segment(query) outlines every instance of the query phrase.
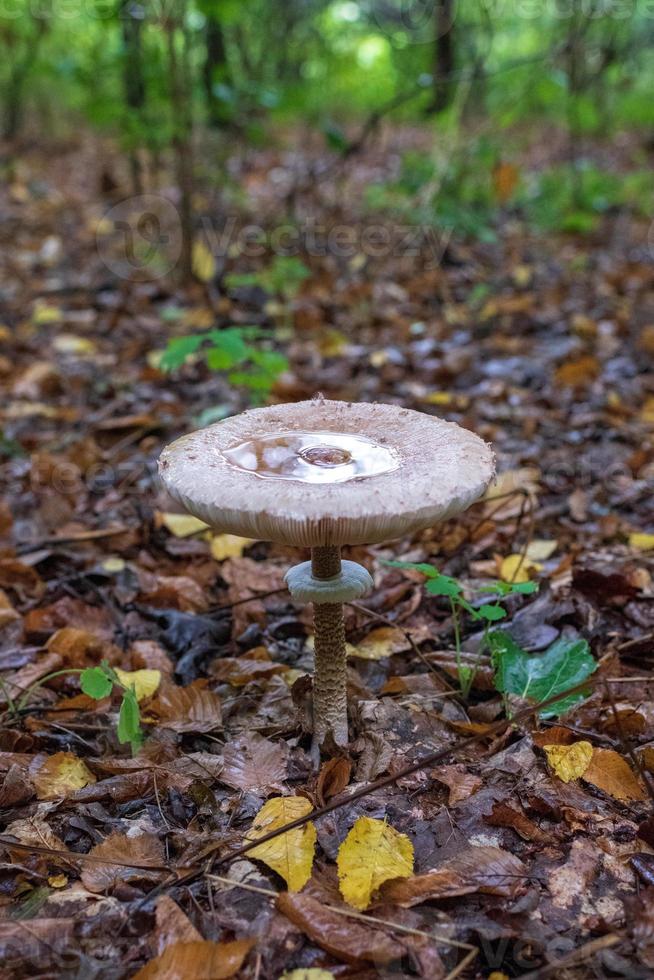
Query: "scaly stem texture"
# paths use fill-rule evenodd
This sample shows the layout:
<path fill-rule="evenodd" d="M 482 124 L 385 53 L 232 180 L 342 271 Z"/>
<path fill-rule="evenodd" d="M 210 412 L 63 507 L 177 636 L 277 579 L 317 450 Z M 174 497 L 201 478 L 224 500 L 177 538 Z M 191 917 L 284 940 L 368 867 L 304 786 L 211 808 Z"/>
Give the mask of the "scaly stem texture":
<path fill-rule="evenodd" d="M 313 689 L 314 728 L 318 743 L 322 744 L 330 731 L 337 745 L 346 745 L 348 740 L 346 669 L 346 651 L 342 603 L 314 604 L 315 644 L 315 665 Z M 312 575 L 318 579 L 333 578 L 341 572 L 340 547 L 317 547 L 312 550 Z"/>

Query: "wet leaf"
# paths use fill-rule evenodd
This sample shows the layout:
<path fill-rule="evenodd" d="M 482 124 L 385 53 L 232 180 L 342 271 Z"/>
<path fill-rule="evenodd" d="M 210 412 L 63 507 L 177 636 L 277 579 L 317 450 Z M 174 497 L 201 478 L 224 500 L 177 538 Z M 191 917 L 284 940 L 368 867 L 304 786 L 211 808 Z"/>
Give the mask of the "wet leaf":
<path fill-rule="evenodd" d="M 262 861 L 284 878 L 290 891 L 299 891 L 311 877 L 315 845 L 317 836 L 315 826 L 311 821 L 301 827 L 289 831 L 250 850 L 249 856 Z M 311 812 L 313 807 L 305 797 L 291 796 L 271 798 L 257 813 L 252 827 L 247 836 L 247 840 L 255 840 Z"/>
<path fill-rule="evenodd" d="M 96 778 L 81 759 L 69 752 L 59 752 L 48 758 L 36 769 L 32 771 L 31 775 L 38 799 L 51 799 L 69 796 L 82 787 L 95 782 Z"/>
<path fill-rule="evenodd" d="M 312 941 L 338 959 L 354 965 L 367 961 L 380 965 L 387 964 L 402 957 L 404 950 L 403 946 L 380 929 L 367 924 L 363 924 L 338 914 L 319 901 L 303 893 L 282 892 L 277 898 L 276 907 Z"/>
<path fill-rule="evenodd" d="M 340 891 L 347 902 L 359 909 L 365 909 L 370 903 L 372 894 L 388 879 L 411 876 L 413 869 L 413 845 L 407 836 L 398 832 L 385 821 L 367 817 L 359 817 L 339 849 L 337 861 Z"/>
<path fill-rule="evenodd" d="M 239 939 L 228 942 L 199 941 L 186 943 L 174 943 L 167 946 L 161 954 L 147 964 L 133 976 L 132 980 L 227 980 L 235 975 L 241 968 L 247 955 L 254 944 L 254 939 Z"/>
<path fill-rule="evenodd" d="M 585 773 L 593 754 L 593 745 L 587 741 L 578 741 L 571 744 L 545 744 L 543 748 L 547 756 L 548 763 L 557 777 L 566 783 L 579 778 Z"/>
<path fill-rule="evenodd" d="M 529 654 L 517 645 L 508 633 L 498 630 L 490 634 L 489 641 L 497 691 L 512 694 L 538 702 L 543 701 L 584 681 L 597 669 L 597 663 L 590 653 L 587 642 L 582 639 L 559 638 L 543 653 Z M 570 695 L 541 711 L 541 717 L 552 717 L 563 713 L 575 704 L 585 699 L 585 694 Z"/>

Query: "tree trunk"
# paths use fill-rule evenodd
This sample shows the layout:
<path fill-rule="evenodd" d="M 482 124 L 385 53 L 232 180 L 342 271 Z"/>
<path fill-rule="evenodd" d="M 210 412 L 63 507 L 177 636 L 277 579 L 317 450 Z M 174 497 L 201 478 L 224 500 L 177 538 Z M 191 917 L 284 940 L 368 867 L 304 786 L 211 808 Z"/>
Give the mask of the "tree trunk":
<path fill-rule="evenodd" d="M 205 35 L 206 51 L 203 72 L 203 77 L 208 114 L 208 119 L 210 126 L 218 128 L 225 126 L 229 121 L 229 112 L 223 101 L 216 95 L 215 86 L 221 83 L 228 86 L 230 82 L 229 69 L 223 29 L 219 21 L 212 16 L 207 16 Z"/>
<path fill-rule="evenodd" d="M 191 99 L 186 82 L 185 59 L 179 57 L 176 46 L 178 27 L 183 25 L 184 6 L 179 3 L 179 20 L 169 19 L 166 25 L 170 76 L 170 92 L 173 136 L 172 141 L 180 200 L 179 205 L 181 234 L 182 238 L 179 268 L 182 279 L 187 283 L 192 277 L 193 211 L 192 205 L 193 185 L 193 160 Z M 186 44 L 186 38 L 184 34 L 182 43 Z"/>
<path fill-rule="evenodd" d="M 452 101 L 453 86 L 451 76 L 455 67 L 454 22 L 454 0 L 438 0 L 435 6 L 434 17 L 435 40 L 434 44 L 433 95 L 430 111 L 436 113 L 448 108 Z"/>

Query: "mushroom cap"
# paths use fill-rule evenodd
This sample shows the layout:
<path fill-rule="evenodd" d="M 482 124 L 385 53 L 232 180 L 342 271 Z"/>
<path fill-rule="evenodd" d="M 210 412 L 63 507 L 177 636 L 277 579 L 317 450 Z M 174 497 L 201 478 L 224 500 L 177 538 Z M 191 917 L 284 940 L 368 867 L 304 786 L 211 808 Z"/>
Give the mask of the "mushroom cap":
<path fill-rule="evenodd" d="M 455 424 L 395 405 L 344 402 L 318 399 L 251 410 L 182 437 L 165 448 L 159 460 L 160 474 L 169 493 L 191 513 L 218 531 L 302 547 L 377 543 L 413 533 L 461 512 L 483 494 L 494 474 L 493 450 L 474 433 Z"/>

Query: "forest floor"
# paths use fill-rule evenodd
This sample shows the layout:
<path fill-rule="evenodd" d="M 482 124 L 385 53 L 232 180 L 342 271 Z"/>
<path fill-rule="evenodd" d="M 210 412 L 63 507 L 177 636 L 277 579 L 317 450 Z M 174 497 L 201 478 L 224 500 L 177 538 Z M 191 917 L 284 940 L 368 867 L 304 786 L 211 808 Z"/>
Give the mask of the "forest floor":
<path fill-rule="evenodd" d="M 256 222 L 268 233 L 292 221 L 305 229 L 348 227 L 355 247 L 301 250 L 310 273 L 293 299 L 272 296 L 258 283 L 226 289 L 222 272 L 254 272 L 271 258 L 238 254 L 234 238 L 204 282 L 181 290 L 165 276 L 141 282 L 121 277 L 123 169 L 99 142 L 85 138 L 69 152 L 24 154 L 0 194 L 0 393 L 0 978 L 276 978 L 298 968 L 297 978 L 452 977 L 650 977 L 654 968 L 654 820 L 651 815 L 654 732 L 654 248 L 647 221 L 615 210 L 589 235 L 536 234 L 507 209 L 496 242 L 465 244 L 423 231 L 418 250 L 394 227 L 392 244 L 379 246 L 362 189 L 394 172 L 400 146 L 421 138 L 410 130 L 357 156 L 344 171 L 308 151 L 248 151 L 230 164 L 228 187 L 199 198 L 212 231 Z M 275 326 L 290 364 L 272 391 L 277 402 L 312 397 L 392 402 L 459 422 L 493 443 L 500 476 L 486 498 L 455 521 L 389 545 L 345 551 L 373 572 L 376 591 L 359 608 L 347 607 L 352 742 L 347 753 L 312 772 L 307 718 L 307 678 L 311 670 L 310 611 L 294 605 L 283 587 L 283 573 L 303 555 L 278 545 L 215 535 L 184 520 L 156 480 L 156 461 L 162 447 L 218 407 L 218 416 L 247 407 L 246 397 L 198 362 L 164 374 L 156 356 L 170 337 L 219 324 Z M 380 558 L 426 562 L 458 580 L 477 609 L 487 581 L 535 579 L 538 593 L 508 595 L 502 629 L 535 657 L 557 644 L 586 642 L 598 664 L 588 697 L 560 719 L 521 714 L 529 701 L 496 692 L 489 656 L 474 618 L 462 616 L 463 662 L 478 667 L 468 701 L 458 693 L 454 625 L 448 597 L 426 594 L 420 572 L 387 567 Z M 263 859 L 232 858 L 265 802 L 282 796 L 340 805 L 315 820 L 317 840 L 311 881 L 294 893 Z M 338 849 L 360 816 L 381 820 L 413 843 L 413 875 L 374 889 L 356 912 L 337 887 Z M 121 690 L 96 701 L 81 691 L 78 671 L 101 663 L 138 674 L 145 743 L 135 756 L 116 736 Z M 445 759 L 350 801 L 351 792 L 441 749 Z M 296 830 L 292 846 L 306 855 L 307 831 Z M 497 726 L 507 708 L 519 713 L 514 725 Z"/>

